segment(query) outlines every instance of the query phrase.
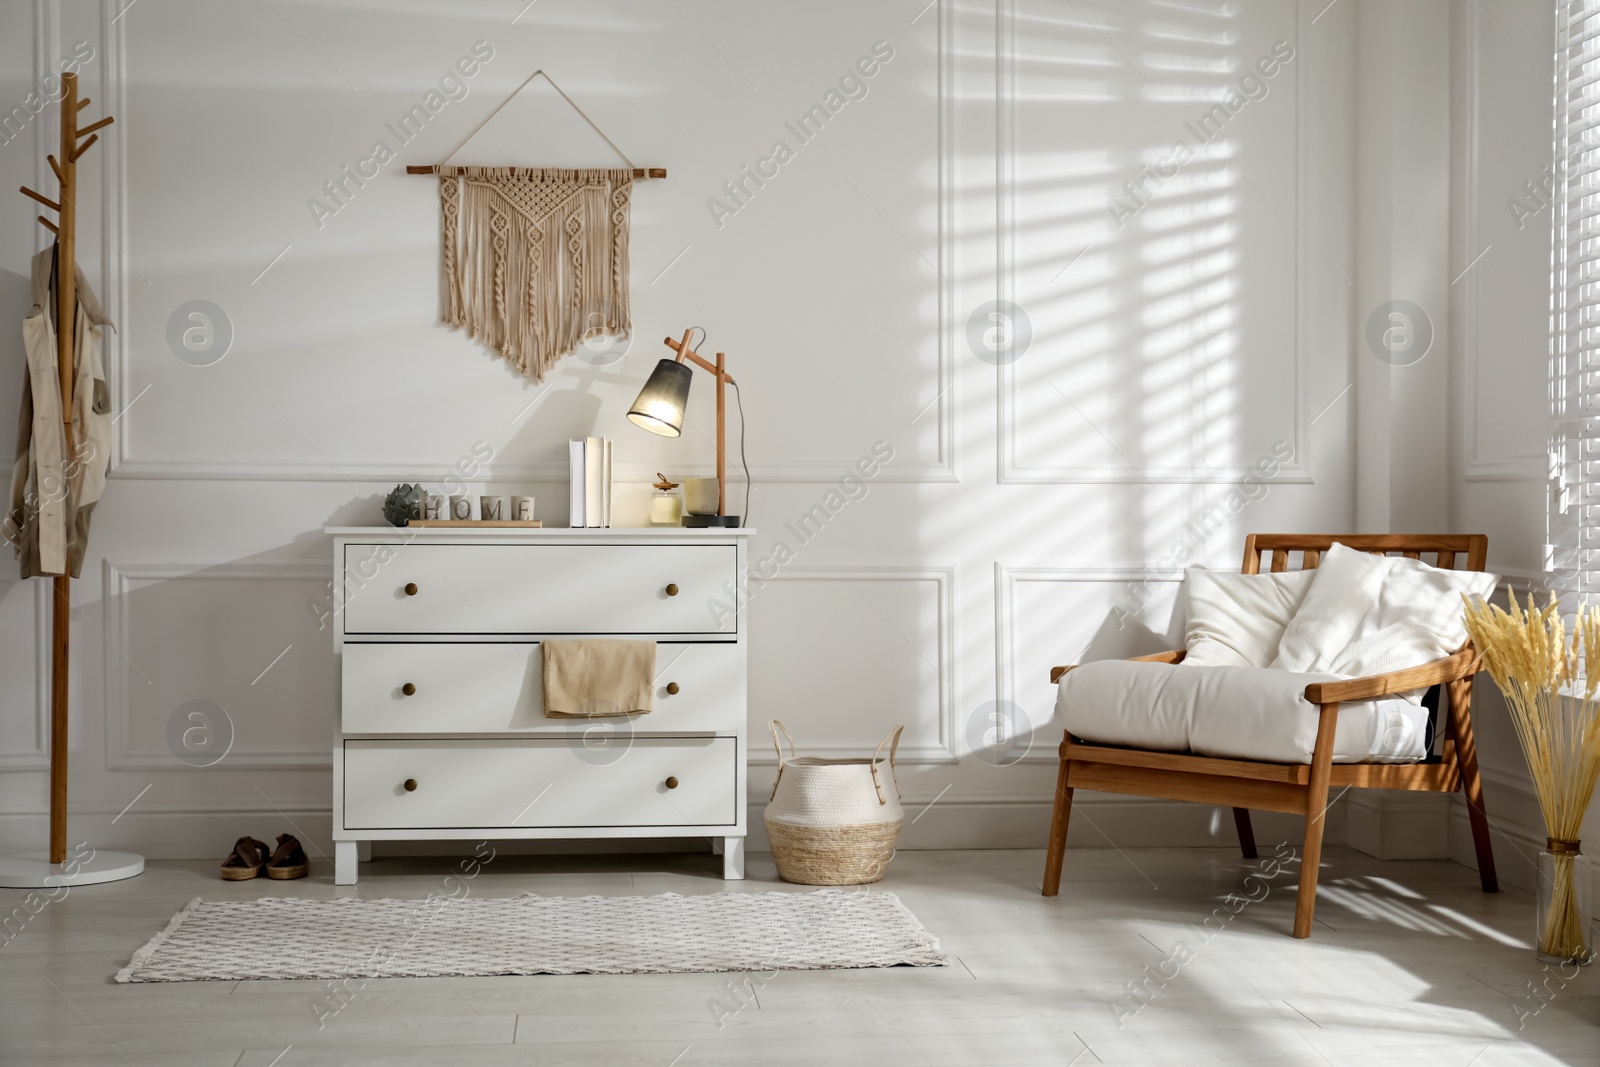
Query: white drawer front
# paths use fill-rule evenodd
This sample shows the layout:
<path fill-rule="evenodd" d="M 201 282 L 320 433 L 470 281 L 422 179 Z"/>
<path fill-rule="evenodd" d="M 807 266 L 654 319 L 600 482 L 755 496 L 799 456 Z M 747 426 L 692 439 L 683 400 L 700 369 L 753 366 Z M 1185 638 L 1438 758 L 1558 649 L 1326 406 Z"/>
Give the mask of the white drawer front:
<path fill-rule="evenodd" d="M 728 592 L 736 578 L 737 548 L 729 545 L 555 545 L 408 544 L 404 545 L 348 545 L 345 552 L 344 625 L 346 634 L 472 634 L 493 638 L 521 634 L 736 634 L 737 618 Z M 727 605 L 727 611 L 708 606 L 711 599 Z"/>
<path fill-rule="evenodd" d="M 344 829 L 376 829 L 679 826 L 694 828 L 736 825 L 737 739 L 721 738 L 637 738 L 626 750 L 602 757 L 557 739 L 396 741 L 351 739 L 344 746 Z M 672 789 L 665 784 L 670 776 L 678 782 Z M 408 779 L 415 783 L 414 791 L 404 788 Z"/>
<path fill-rule="evenodd" d="M 546 718 L 542 701 L 541 650 L 537 643 L 512 644 L 497 642 L 475 644 L 398 644 L 348 643 L 343 647 L 341 728 L 345 734 L 508 733 L 576 734 L 600 725 L 605 731 L 685 733 L 736 733 L 743 725 L 746 685 L 743 654 L 735 644 L 658 644 L 654 709 L 647 715 L 598 719 Z"/>

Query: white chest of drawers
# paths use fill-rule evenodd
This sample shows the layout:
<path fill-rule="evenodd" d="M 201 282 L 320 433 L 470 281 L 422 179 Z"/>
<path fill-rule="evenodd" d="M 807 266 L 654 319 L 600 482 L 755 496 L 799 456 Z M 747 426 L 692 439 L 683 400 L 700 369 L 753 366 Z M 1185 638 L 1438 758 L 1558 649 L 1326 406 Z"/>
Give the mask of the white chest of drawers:
<path fill-rule="evenodd" d="M 723 856 L 725 878 L 742 878 L 746 825 L 747 621 L 733 591 L 743 587 L 749 530 L 408 529 L 330 528 L 334 543 L 335 652 L 340 662 L 341 693 L 332 754 L 336 884 L 355 884 L 359 845 L 376 840 L 706 837 Z M 574 635 L 657 641 L 654 709 L 650 714 L 598 719 L 546 718 L 543 712 L 540 640 Z"/>

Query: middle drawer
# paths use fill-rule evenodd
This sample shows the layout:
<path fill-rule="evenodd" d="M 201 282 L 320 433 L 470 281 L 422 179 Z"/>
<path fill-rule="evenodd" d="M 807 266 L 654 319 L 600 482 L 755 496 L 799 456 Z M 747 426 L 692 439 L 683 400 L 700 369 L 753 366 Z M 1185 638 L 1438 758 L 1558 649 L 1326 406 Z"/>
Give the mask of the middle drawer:
<path fill-rule="evenodd" d="M 658 644 L 653 710 L 649 715 L 590 719 L 545 717 L 542 692 L 542 652 L 538 643 L 492 643 L 474 644 L 346 643 L 343 647 L 341 723 L 344 734 L 503 733 L 534 734 L 580 732 L 596 724 L 629 722 L 634 731 L 736 733 L 743 727 L 746 680 L 742 650 L 731 644 Z"/>

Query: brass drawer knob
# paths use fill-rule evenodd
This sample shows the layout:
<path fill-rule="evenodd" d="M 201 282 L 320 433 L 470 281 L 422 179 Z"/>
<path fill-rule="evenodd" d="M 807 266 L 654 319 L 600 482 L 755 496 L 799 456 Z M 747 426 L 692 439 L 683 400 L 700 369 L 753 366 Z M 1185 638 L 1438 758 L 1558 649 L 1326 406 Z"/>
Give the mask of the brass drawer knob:
<path fill-rule="evenodd" d="M 665 688 L 667 693 L 674 696 L 680 692 L 680 687 L 678 683 L 674 682 L 669 682 Z"/>
<path fill-rule="evenodd" d="M 418 586 L 414 583 L 407 583 L 404 587 L 404 591 L 407 596 L 415 596 L 418 592 Z"/>
<path fill-rule="evenodd" d="M 408 792 L 414 792 L 417 788 L 417 780 L 409 778 L 404 781 L 404 789 Z"/>
<path fill-rule="evenodd" d="M 679 586 L 675 583 L 669 583 L 665 588 L 666 596 L 673 597 L 679 594 Z"/>
<path fill-rule="evenodd" d="M 416 691 L 416 687 L 413 683 L 407 682 L 401 688 L 402 693 L 407 696 L 414 695 Z"/>
<path fill-rule="evenodd" d="M 677 789 L 679 782 L 676 776 L 670 776 L 665 779 L 665 785 L 668 790 Z"/>

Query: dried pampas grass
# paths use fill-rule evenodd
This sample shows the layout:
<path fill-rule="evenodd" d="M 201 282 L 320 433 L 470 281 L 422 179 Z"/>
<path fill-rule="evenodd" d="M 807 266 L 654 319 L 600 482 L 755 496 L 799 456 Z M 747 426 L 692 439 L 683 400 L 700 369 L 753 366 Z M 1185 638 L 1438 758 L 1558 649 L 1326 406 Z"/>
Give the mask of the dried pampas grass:
<path fill-rule="evenodd" d="M 1467 600 L 1465 624 L 1489 674 L 1504 694 L 1533 779 L 1547 831 L 1554 872 L 1549 909 L 1539 938 L 1540 955 L 1565 960 L 1589 959 L 1588 930 L 1576 898 L 1575 867 L 1582 821 L 1600 777 L 1600 708 L 1595 699 L 1600 683 L 1600 611 L 1586 604 L 1577 611 L 1570 634 L 1553 595 L 1547 607 L 1538 609 L 1531 594 L 1525 612 L 1512 598 L 1510 612 L 1480 601 Z"/>

